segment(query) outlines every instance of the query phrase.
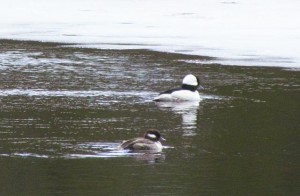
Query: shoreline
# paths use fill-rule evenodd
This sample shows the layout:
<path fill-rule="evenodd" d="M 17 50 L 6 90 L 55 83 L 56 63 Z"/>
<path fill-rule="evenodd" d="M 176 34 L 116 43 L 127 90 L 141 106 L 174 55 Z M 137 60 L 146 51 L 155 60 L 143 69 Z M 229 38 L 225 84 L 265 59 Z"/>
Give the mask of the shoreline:
<path fill-rule="evenodd" d="M 300 67 L 296 66 L 291 66 L 281 65 L 283 66 L 275 65 L 264 65 L 232 64 L 223 64 L 226 60 L 214 57 L 202 55 L 185 54 L 185 53 L 170 52 L 155 50 L 144 48 L 137 49 L 139 48 L 124 49 L 104 48 L 92 47 L 93 44 L 75 43 L 66 42 L 46 41 L 31 40 L 21 39 L 0 39 L 0 45 L 5 44 L 32 44 L 34 45 L 39 44 L 51 46 L 63 47 L 67 47 L 77 49 L 95 50 L 110 51 L 131 51 L 131 52 L 135 51 L 137 52 L 142 51 L 154 54 L 161 54 L 175 56 L 182 59 L 185 63 L 189 63 L 203 65 L 201 64 L 210 65 L 230 66 L 237 67 L 270 68 L 277 68 L 295 71 L 300 71 Z M 0 49 L 0 51 L 5 51 L 5 49 Z M 17 49 L 19 48 L 14 48 Z"/>
<path fill-rule="evenodd" d="M 68 0 L 39 1 L 29 0 L 25 2 L 20 0 L 10 1 L 4 0 L 0 9 L 0 39 L 30 40 L 79 44 L 82 47 L 109 49 L 145 49 L 166 52 L 215 57 L 217 59 L 212 63 L 219 63 L 224 65 L 259 66 L 300 67 L 299 44 L 300 25 L 293 21 L 300 16 L 297 8 L 300 3 L 293 0 L 287 2 L 277 1 L 244 1 L 238 0 L 232 3 L 217 0 L 161 1 L 157 0 L 149 2 L 142 1 L 120 0 L 110 1 L 106 0 L 100 1 L 93 0 L 85 1 L 78 0 L 74 1 Z"/>

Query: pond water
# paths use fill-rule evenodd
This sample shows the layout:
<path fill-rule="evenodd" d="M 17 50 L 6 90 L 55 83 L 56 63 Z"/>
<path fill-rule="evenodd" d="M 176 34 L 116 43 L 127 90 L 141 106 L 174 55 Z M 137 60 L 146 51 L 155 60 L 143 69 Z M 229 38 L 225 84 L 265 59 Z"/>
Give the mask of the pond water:
<path fill-rule="evenodd" d="M 211 58 L 140 50 L 108 50 L 77 48 L 64 44 L 0 40 L 0 147 L 1 195 L 181 195 L 296 195 L 300 194 L 299 179 L 299 128 L 300 72 L 296 69 L 288 68 L 223 66 L 218 64 L 210 63 Z M 199 103 L 156 103 L 151 100 L 160 92 L 180 85 L 182 78 L 189 73 L 199 76 L 205 89 L 201 93 L 203 100 Z M 158 129 L 167 140 L 163 142 L 164 150 L 157 154 L 133 153 L 119 150 L 118 146 L 123 140 L 143 135 L 146 129 Z"/>

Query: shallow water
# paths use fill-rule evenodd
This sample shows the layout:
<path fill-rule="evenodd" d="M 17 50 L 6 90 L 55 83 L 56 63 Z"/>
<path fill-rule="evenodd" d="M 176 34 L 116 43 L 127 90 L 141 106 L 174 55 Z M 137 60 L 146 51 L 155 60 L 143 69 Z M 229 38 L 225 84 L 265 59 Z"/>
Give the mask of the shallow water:
<path fill-rule="evenodd" d="M 276 68 L 223 66 L 211 63 L 209 57 L 190 56 L 141 50 L 103 50 L 78 48 L 52 43 L 26 42 L 0 40 L 0 46 L 0 169 L 2 173 L 0 195 L 79 195 L 83 194 L 104 195 L 288 195 L 298 195 L 300 191 L 298 174 L 299 160 L 299 120 L 300 74 L 299 70 Z M 199 76 L 205 89 L 202 93 L 203 100 L 199 103 L 179 104 L 155 103 L 150 100 L 160 92 L 179 85 L 183 76 L 189 72 Z M 158 129 L 166 139 L 162 153 L 155 154 L 133 153 L 118 150 L 118 146 L 122 140 L 142 135 L 145 130 L 151 128 Z M 198 63 L 205 60 L 208 64 Z"/>

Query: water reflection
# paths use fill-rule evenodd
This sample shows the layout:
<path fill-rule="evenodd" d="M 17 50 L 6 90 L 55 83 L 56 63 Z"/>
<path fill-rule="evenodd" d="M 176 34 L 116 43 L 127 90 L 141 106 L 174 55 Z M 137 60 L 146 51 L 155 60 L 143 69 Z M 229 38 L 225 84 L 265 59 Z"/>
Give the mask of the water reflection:
<path fill-rule="evenodd" d="M 183 136 L 192 136 L 196 135 L 195 131 L 197 127 L 197 121 L 198 117 L 199 105 L 200 105 L 198 101 L 186 101 L 184 102 L 158 102 L 154 103 L 158 106 L 159 109 L 164 110 L 170 110 L 176 114 L 180 114 L 182 118 L 182 122 L 181 122 L 184 132 Z"/>
<path fill-rule="evenodd" d="M 62 158 L 73 159 L 92 158 L 107 158 L 126 157 L 132 157 L 136 159 L 137 161 L 146 163 L 150 164 L 162 162 L 165 160 L 165 154 L 161 153 L 146 153 L 142 152 L 138 153 L 134 153 L 123 150 L 116 150 L 114 151 L 100 152 L 93 154 L 67 154 L 63 156 L 62 157 Z M 47 157 L 45 156 L 37 155 L 39 156 L 34 156 L 37 157 Z"/>
<path fill-rule="evenodd" d="M 135 158 L 137 161 L 144 162 L 150 164 L 164 162 L 165 158 L 165 154 L 161 153 L 138 153 L 140 154 L 136 154 Z"/>

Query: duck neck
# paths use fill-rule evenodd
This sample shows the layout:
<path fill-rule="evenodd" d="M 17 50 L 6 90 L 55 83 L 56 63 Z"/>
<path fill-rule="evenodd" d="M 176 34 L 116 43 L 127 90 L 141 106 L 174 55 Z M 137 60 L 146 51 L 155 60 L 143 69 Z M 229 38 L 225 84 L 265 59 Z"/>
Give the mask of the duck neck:
<path fill-rule="evenodd" d="M 189 85 L 186 84 L 182 84 L 182 89 L 188 90 L 195 91 L 197 90 L 197 86 Z"/>

